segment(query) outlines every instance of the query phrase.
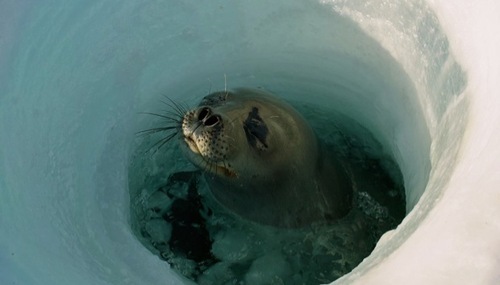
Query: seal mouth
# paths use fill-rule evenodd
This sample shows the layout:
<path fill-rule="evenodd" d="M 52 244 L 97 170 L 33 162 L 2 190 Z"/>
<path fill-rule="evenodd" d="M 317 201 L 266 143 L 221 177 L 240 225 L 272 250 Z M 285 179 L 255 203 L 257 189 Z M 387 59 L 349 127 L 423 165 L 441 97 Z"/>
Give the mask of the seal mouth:
<path fill-rule="evenodd" d="M 230 169 L 224 166 L 219 165 L 215 165 L 215 169 L 210 172 L 215 172 L 215 174 L 221 174 L 221 173 L 225 176 L 231 178 L 237 178 L 237 173 Z"/>
<path fill-rule="evenodd" d="M 184 136 L 184 140 L 187 144 L 191 151 L 197 154 L 200 154 L 201 156 L 201 153 L 196 143 L 192 138 L 188 136 Z"/>
<path fill-rule="evenodd" d="M 216 175 L 222 175 L 226 177 L 233 178 L 234 178 L 238 177 L 237 173 L 229 168 L 225 165 L 221 165 L 207 159 L 202 155 L 196 143 L 191 137 L 185 135 L 184 140 L 188 146 L 191 151 L 199 156 L 203 162 L 202 168 L 206 171 L 212 173 Z"/>

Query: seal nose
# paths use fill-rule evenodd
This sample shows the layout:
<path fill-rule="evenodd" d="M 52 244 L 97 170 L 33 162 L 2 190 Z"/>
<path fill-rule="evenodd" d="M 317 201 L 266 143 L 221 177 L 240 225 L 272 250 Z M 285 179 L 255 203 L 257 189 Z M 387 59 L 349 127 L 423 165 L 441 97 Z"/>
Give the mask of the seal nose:
<path fill-rule="evenodd" d="M 212 114 L 212 110 L 211 109 L 207 107 L 202 107 L 204 108 L 201 108 L 198 114 L 198 121 L 202 123 L 205 127 L 213 127 L 219 124 L 221 120 L 220 116 Z"/>
<path fill-rule="evenodd" d="M 203 121 L 203 124 L 207 127 L 213 127 L 219 124 L 220 122 L 220 116 L 216 115 L 212 115 L 207 118 L 207 119 Z"/>
<path fill-rule="evenodd" d="M 205 107 L 201 109 L 198 114 L 198 120 L 200 121 L 204 121 L 211 113 L 211 109 L 206 107 Z"/>

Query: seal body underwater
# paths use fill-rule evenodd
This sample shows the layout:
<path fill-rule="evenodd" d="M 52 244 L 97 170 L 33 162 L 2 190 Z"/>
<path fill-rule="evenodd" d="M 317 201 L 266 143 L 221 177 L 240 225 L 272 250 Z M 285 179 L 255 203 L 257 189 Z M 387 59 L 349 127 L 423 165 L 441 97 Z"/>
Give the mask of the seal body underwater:
<path fill-rule="evenodd" d="M 243 218 L 259 223 L 279 227 L 301 227 L 316 221 L 335 220 L 345 216 L 352 207 L 353 186 L 347 170 L 337 161 L 330 151 L 322 147 L 314 132 L 302 116 L 287 103 L 264 91 L 252 89 L 236 89 L 231 91 L 215 92 L 203 98 L 198 107 L 185 113 L 182 119 L 182 145 L 188 159 L 204 171 L 212 194 L 221 205 Z"/>

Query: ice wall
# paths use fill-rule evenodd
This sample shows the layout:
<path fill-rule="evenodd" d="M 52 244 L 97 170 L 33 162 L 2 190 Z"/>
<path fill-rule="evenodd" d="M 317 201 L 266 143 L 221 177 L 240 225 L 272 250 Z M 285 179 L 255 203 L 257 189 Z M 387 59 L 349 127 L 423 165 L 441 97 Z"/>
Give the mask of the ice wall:
<path fill-rule="evenodd" d="M 500 113 L 497 95 L 499 89 L 500 7 L 492 0 L 477 3 L 434 1 L 402 1 L 251 1 L 162 1 L 10 1 L 0 3 L 0 284 L 182 284 L 186 283 L 140 244 L 131 233 L 128 222 L 127 170 L 129 150 L 134 131 L 143 123 L 136 113 L 154 107 L 158 97 L 165 94 L 186 102 L 224 86 L 224 73 L 230 86 L 260 86 L 290 97 L 327 104 L 355 118 L 372 130 L 401 166 L 408 194 L 409 214 L 398 230 L 388 234 L 369 258 L 338 284 L 498 284 L 500 224 L 493 217 L 499 217 L 500 147 Z"/>

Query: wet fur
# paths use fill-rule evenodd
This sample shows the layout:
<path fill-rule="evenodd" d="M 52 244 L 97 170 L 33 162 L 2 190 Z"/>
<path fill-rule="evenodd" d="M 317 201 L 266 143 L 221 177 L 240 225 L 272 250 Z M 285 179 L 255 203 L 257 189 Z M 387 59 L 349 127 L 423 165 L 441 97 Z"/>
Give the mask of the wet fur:
<path fill-rule="evenodd" d="M 216 92 L 205 97 L 196 108 L 191 110 L 169 99 L 164 103 L 172 109 L 161 114 L 147 113 L 161 118 L 165 121 L 164 126 L 142 131 L 140 134 L 165 133 L 164 137 L 149 148 L 155 152 L 176 137 L 184 138 L 185 142 L 180 142 L 187 156 L 197 166 L 204 171 L 211 191 L 215 197 L 223 206 L 245 218 L 259 223 L 282 227 L 301 227 L 315 221 L 335 220 L 347 214 L 352 205 L 352 186 L 347 171 L 327 149 L 323 149 L 313 132 L 303 118 L 289 105 L 260 90 L 239 89 L 232 91 Z M 189 141 L 185 137 L 196 134 L 195 139 Z M 210 108 L 209 112 L 202 108 Z M 226 105 L 229 100 L 232 104 Z"/>

